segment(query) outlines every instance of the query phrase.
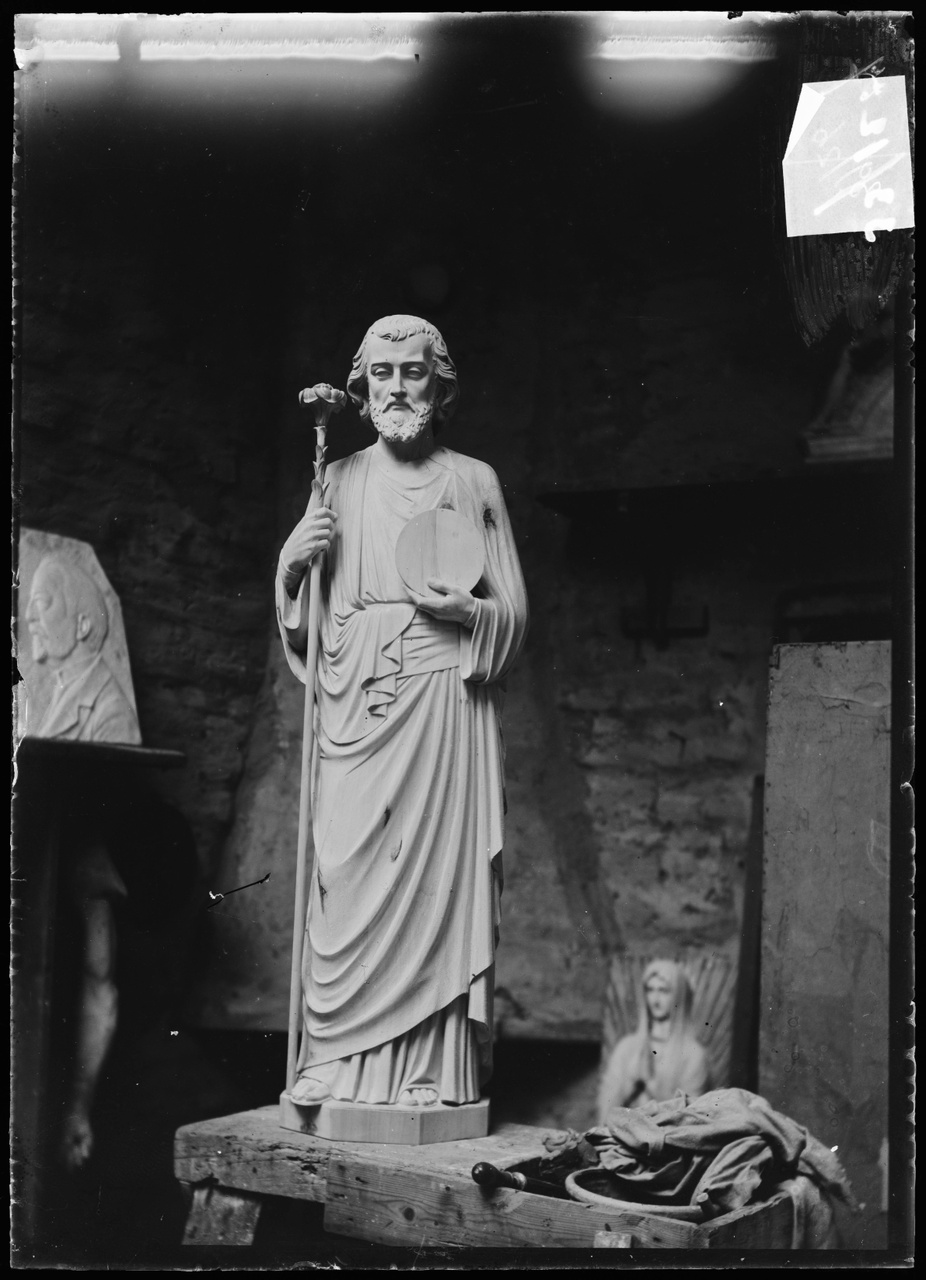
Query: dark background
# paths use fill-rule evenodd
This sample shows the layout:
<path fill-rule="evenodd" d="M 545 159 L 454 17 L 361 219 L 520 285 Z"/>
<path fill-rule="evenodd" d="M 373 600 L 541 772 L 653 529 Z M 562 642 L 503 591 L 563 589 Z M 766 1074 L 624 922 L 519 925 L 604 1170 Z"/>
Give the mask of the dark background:
<path fill-rule="evenodd" d="M 162 66 L 137 62 L 137 36 L 124 29 L 120 63 L 40 63 L 21 73 L 16 209 L 18 364 L 15 513 L 23 525 L 90 541 L 122 600 L 144 743 L 185 751 L 187 766 L 151 786 L 188 825 L 192 852 L 148 913 L 128 899 L 119 941 L 123 1023 L 100 1092 L 97 1152 L 90 1166 L 62 1189 L 34 1256 L 144 1265 L 177 1245 L 186 1204 L 170 1173 L 170 1137 L 178 1124 L 274 1100 L 280 1084 L 281 1035 L 190 1009 L 189 990 L 215 973 L 215 921 L 203 912 L 207 887 L 229 887 L 226 849 L 255 771 L 269 709 L 270 587 L 277 551 L 308 493 L 311 442 L 295 393 L 322 378 L 341 386 L 365 327 L 379 315 L 408 310 L 440 326 L 462 376 L 463 408 L 445 443 L 490 462 L 502 478 L 528 581 L 535 625 L 508 714 L 513 875 L 509 879 L 507 1025 L 492 1096 L 496 1120 L 578 1125 L 587 1117 L 607 959 L 621 948 L 706 946 L 738 954 L 753 779 L 763 770 L 764 669 L 774 640 L 878 638 L 888 634 L 890 605 L 889 462 L 809 469 L 800 436 L 821 408 L 851 330 L 844 322 L 811 347 L 797 326 L 781 228 L 778 158 L 794 106 L 794 49 L 783 39 L 778 58 L 756 64 L 711 108 L 651 118 L 621 116 L 588 81 L 589 23 L 555 16 L 494 16 L 435 22 L 415 63 L 393 67 L 249 61 Z M 711 621 L 708 635 L 671 639 L 670 605 Z M 333 433 L 332 457 L 371 441 L 352 412 Z M 793 623 L 794 595 L 827 600 L 821 619 Z M 577 938 L 576 918 L 591 911 L 592 930 Z M 876 322 L 870 348 L 884 364 Z M 729 710 L 717 721 L 718 689 Z"/>

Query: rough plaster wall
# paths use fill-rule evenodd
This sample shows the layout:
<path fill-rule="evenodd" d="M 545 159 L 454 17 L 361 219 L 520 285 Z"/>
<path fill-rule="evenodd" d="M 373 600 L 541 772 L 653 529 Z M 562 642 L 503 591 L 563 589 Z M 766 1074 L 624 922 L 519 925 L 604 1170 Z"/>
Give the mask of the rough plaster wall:
<path fill-rule="evenodd" d="M 753 600 L 749 623 L 735 616 L 742 601 L 742 579 L 734 573 L 719 581 L 706 574 L 685 584 L 710 610 L 712 623 L 708 637 L 672 640 L 664 651 L 624 638 L 616 624 L 615 606 L 634 586 L 626 582 L 573 590 L 592 606 L 580 627 L 565 623 L 559 644 L 565 660 L 557 695 L 575 759 L 584 772 L 599 855 L 601 881 L 626 938 L 635 947 L 665 948 L 671 953 L 685 945 L 723 947 L 736 935 L 736 901 L 748 825 L 752 779 L 762 766 L 765 666 L 762 600 Z M 562 618 L 575 616 L 566 597 Z"/>
<path fill-rule="evenodd" d="M 273 534 L 274 439 L 253 429 L 264 408 L 273 353 L 250 333 L 247 281 L 240 281 L 237 311 L 216 325 L 214 305 L 215 261 L 190 251 L 190 260 L 166 264 L 139 248 L 139 240 L 94 206 L 93 184 L 75 193 L 65 183 L 25 202 L 22 396 L 18 451 L 19 517 L 28 526 L 86 540 L 93 546 L 121 601 L 144 745 L 184 751 L 187 765 L 151 780 L 192 824 L 202 868 L 213 867 L 229 820 L 255 697 L 264 668 L 266 602 L 263 572 Z"/>
<path fill-rule="evenodd" d="M 641 228 L 641 258 L 588 288 L 587 267 L 578 256 L 551 314 L 557 359 L 546 365 L 550 393 L 546 447 L 535 463 L 537 488 L 548 491 L 632 488 L 751 479 L 765 475 L 795 474 L 803 468 L 797 433 L 815 408 L 814 369 L 829 357 L 799 350 L 775 322 L 770 280 L 734 244 L 720 252 L 700 242 L 683 251 L 660 240 L 657 230 Z M 583 333 L 574 335 L 567 316 L 582 317 Z"/>

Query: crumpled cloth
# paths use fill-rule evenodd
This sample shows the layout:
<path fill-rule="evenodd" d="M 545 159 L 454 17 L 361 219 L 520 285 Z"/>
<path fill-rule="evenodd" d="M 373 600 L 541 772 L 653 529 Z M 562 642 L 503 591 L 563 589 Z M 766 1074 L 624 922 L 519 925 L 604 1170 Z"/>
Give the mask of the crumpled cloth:
<path fill-rule="evenodd" d="M 590 1130 L 581 1138 L 574 1134 L 556 1145 L 576 1147 L 585 1164 L 596 1164 L 621 1178 L 620 1198 L 664 1205 L 700 1205 L 705 1218 L 714 1218 L 768 1198 L 780 1189 L 789 1191 L 795 1206 L 795 1247 L 822 1248 L 832 1243 L 833 1203 L 838 1200 L 854 1210 L 858 1207 L 845 1173 L 835 1155 L 798 1123 L 773 1109 L 764 1098 L 741 1089 L 719 1089 L 692 1099 L 681 1093 L 668 1102 L 650 1102 L 639 1108 L 614 1108 L 606 1125 Z"/>

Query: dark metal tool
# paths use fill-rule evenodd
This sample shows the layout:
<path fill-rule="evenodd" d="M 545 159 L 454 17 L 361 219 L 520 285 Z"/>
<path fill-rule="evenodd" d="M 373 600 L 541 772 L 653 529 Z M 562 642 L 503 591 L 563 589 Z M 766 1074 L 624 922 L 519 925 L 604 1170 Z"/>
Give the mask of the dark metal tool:
<path fill-rule="evenodd" d="M 480 1162 L 472 1168 L 472 1178 L 479 1185 L 488 1189 L 503 1187 L 525 1191 L 535 1194 L 564 1199 L 573 1199 L 564 1187 L 539 1179 L 528 1177 L 520 1172 L 499 1169 L 490 1163 Z"/>

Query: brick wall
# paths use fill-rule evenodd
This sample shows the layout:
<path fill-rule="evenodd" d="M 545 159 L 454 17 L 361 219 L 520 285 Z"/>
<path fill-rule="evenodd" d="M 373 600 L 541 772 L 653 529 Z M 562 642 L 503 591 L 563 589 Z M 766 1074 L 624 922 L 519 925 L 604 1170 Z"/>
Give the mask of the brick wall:
<path fill-rule="evenodd" d="M 76 132 L 39 120 L 29 132 L 27 178 L 19 198 L 22 350 L 19 434 L 17 438 L 17 514 L 23 525 L 89 541 L 121 600 L 144 745 L 185 751 L 186 767 L 158 777 L 157 785 L 192 823 L 202 869 L 213 869 L 227 828 L 253 706 L 265 663 L 266 566 L 275 529 L 276 440 L 266 426 L 274 415 L 274 324 L 254 324 L 260 305 L 260 266 L 252 260 L 228 279 L 224 265 L 241 216 L 192 219 L 180 185 L 190 157 L 171 160 L 155 148 L 160 168 L 145 153 L 133 160 L 131 134 Z M 163 232 L 186 209 L 186 235 L 177 239 Z"/>

